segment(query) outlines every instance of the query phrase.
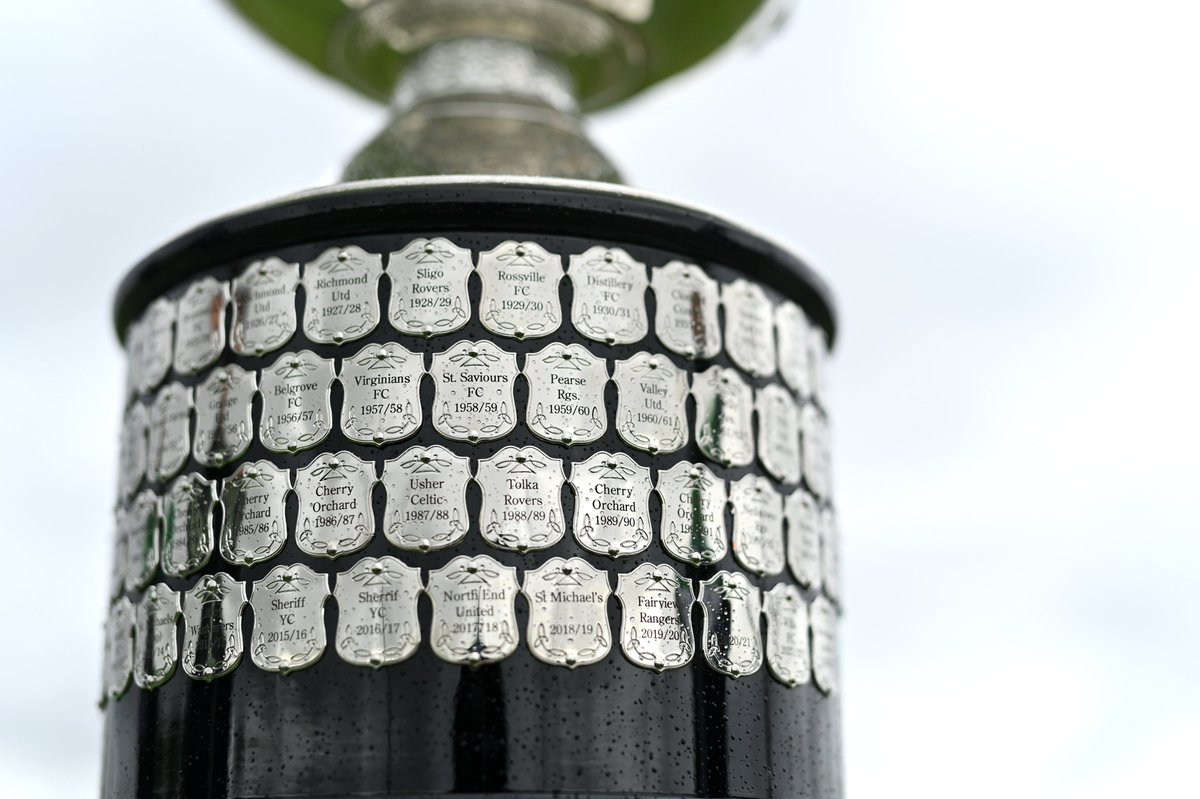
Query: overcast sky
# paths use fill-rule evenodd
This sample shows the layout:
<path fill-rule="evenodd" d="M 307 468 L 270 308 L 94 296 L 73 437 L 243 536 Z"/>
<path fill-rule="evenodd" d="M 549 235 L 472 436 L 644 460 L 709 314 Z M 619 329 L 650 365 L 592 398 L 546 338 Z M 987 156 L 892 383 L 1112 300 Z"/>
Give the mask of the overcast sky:
<path fill-rule="evenodd" d="M 1197 797 L 1194 762 L 1200 749 L 1200 489 L 1199 357 L 1200 6 L 1188 0 L 803 0 L 786 30 L 755 53 L 735 52 L 594 122 L 593 132 L 635 185 L 723 210 L 793 244 L 829 276 L 842 310 L 834 421 L 848 601 L 843 655 L 847 782 L 852 797 Z M 213 0 L 60 2 L 0 5 L 0 240 L 8 250 L 0 343 L 6 390 L 0 392 L 6 644 L 0 666 L 0 796 L 33 798 L 95 795 L 100 747 L 98 681 L 122 365 L 110 326 L 110 299 L 122 272 L 154 246 L 206 217 L 321 182 L 380 125 L 382 112 L 278 54 Z"/>

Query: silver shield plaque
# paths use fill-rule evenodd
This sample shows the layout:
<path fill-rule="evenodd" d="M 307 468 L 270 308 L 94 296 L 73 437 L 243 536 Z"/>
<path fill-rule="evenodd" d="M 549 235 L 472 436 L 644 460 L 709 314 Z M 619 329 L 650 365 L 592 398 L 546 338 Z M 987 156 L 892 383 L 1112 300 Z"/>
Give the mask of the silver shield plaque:
<path fill-rule="evenodd" d="M 254 627 L 251 642 L 251 659 L 254 664 L 265 671 L 285 674 L 310 666 L 320 658 L 326 648 L 326 635 L 324 621 L 324 603 L 330 594 L 327 575 L 316 573 L 303 564 L 278 565 L 269 571 L 264 578 L 253 583 L 250 600 L 254 616 Z"/>
<path fill-rule="evenodd" d="M 663 547 L 673 558 L 696 565 L 716 563 L 723 559 L 727 553 L 725 511 L 727 496 L 725 482 L 704 465 L 682 461 L 665 470 L 659 470 L 656 489 L 661 499 L 661 534 Z"/>
<path fill-rule="evenodd" d="M 715 670 L 736 678 L 756 672 L 762 666 L 763 646 L 759 623 L 761 608 L 760 592 L 745 575 L 735 572 L 722 571 L 707 580 L 701 581 L 699 599 L 703 613 L 703 646 L 706 659 Z"/>
<path fill-rule="evenodd" d="M 529 605 L 527 642 L 531 652 L 536 658 L 548 664 L 570 668 L 587 665 L 603 660 L 611 649 L 611 635 L 608 622 L 607 603 L 611 591 L 606 572 L 598 570 L 579 557 L 568 558 L 554 557 L 536 569 L 525 570 L 522 590 Z"/>
<path fill-rule="evenodd" d="M 348 570 L 338 574 L 334 591 L 338 607 L 338 622 L 335 645 L 338 655 L 348 663 L 376 668 L 404 661 L 416 652 L 421 640 L 421 633 L 417 613 L 417 599 L 423 589 L 419 568 L 407 565 L 390 555 L 379 558 L 363 558 Z"/>
<path fill-rule="evenodd" d="M 196 429 L 192 452 L 194 459 L 203 466 L 221 466 L 241 456 L 249 446 L 253 437 L 252 401 L 257 389 L 257 379 L 254 372 L 249 372 L 236 365 L 228 365 L 214 370 L 196 389 L 195 399 L 196 411 Z"/>
<path fill-rule="evenodd" d="M 564 481 L 563 461 L 548 456 L 535 447 L 504 447 L 491 458 L 478 460 L 475 480 L 481 488 L 482 500 L 480 522 L 484 539 L 497 548 L 522 552 L 546 548 L 557 543 L 564 535 L 564 521 L 561 503 L 561 488 Z"/>
<path fill-rule="evenodd" d="M 336 375 L 333 360 L 318 357 L 314 352 L 306 351 L 283 354 L 270 366 L 263 369 L 260 390 L 263 401 L 260 425 L 260 438 L 264 446 L 275 452 L 293 452 L 314 447 L 326 438 L 331 428 L 330 388 Z"/>
<path fill-rule="evenodd" d="M 165 482 L 175 476 L 185 465 L 191 450 L 190 418 L 193 401 L 192 389 L 172 382 L 159 390 L 150 409 L 149 416 L 148 460 L 147 472 L 150 479 L 157 482 Z"/>
<path fill-rule="evenodd" d="M 821 569 L 819 515 L 818 507 L 815 499 L 803 489 L 798 489 L 787 497 L 785 504 L 785 516 L 787 524 L 787 558 L 789 567 L 794 577 L 803 587 L 819 591 L 821 584 Z"/>
<path fill-rule="evenodd" d="M 767 623 L 766 658 L 769 672 L 777 680 L 788 687 L 792 687 L 809 682 L 811 669 L 810 665 L 808 607 L 797 587 L 789 584 L 779 583 L 763 594 L 764 614 Z"/>
<path fill-rule="evenodd" d="M 142 393 L 151 391 L 165 378 L 172 365 L 174 340 L 173 329 L 176 318 L 176 305 L 166 298 L 159 298 L 150 304 L 137 323 L 136 342 L 132 327 L 130 332 L 129 353 L 135 386 Z"/>
<path fill-rule="evenodd" d="M 618 434 L 630 446 L 654 454 L 675 452 L 688 443 L 686 404 L 688 392 L 688 379 L 686 373 L 675 365 L 666 356 L 640 352 L 629 358 L 615 362 L 613 380 L 617 387 L 617 401 L 616 424 Z"/>
<path fill-rule="evenodd" d="M 730 502 L 733 512 L 733 525 L 732 546 L 735 559 L 745 568 L 760 576 L 780 574 L 785 566 L 785 553 L 783 535 L 783 501 L 766 477 L 750 474 L 730 484 Z"/>
<path fill-rule="evenodd" d="M 734 369 L 714 366 L 693 378 L 692 393 L 696 400 L 696 440 L 702 452 L 711 459 L 726 466 L 748 466 L 754 458 L 752 423 L 753 400 L 751 389 Z"/>
<path fill-rule="evenodd" d="M 369 344 L 353 356 L 343 359 L 339 381 L 343 385 L 344 397 L 341 418 L 342 432 L 351 440 L 359 443 L 381 445 L 401 440 L 415 433 L 422 423 L 423 416 L 419 390 L 424 371 L 423 355 L 415 354 L 395 343 Z"/>
<path fill-rule="evenodd" d="M 287 526 L 285 516 L 286 495 L 291 488 L 290 471 L 277 467 L 269 461 L 261 460 L 242 464 L 228 477 L 222 480 L 221 499 L 223 514 L 219 546 L 222 557 L 231 564 L 248 566 L 273 558 L 281 551 L 287 541 Z"/>
<path fill-rule="evenodd" d="M 648 328 L 645 295 L 648 283 L 645 265 L 635 260 L 624 250 L 617 248 L 611 249 L 597 246 L 571 257 L 568 272 L 573 288 L 571 319 L 574 326 L 580 334 L 590 339 L 611 345 L 635 343 L 644 337 Z"/>
<path fill-rule="evenodd" d="M 561 305 L 559 295 L 559 284 L 563 276 L 562 257 L 550 253 L 534 242 L 508 241 L 489 251 L 480 254 L 477 271 L 481 279 L 480 320 L 484 327 L 495 334 L 520 339 L 545 336 L 557 330 L 561 323 Z"/>
<path fill-rule="evenodd" d="M 225 315 L 230 296 L 228 284 L 208 276 L 191 283 L 178 302 L 177 309 L 174 361 L 175 371 L 181 374 L 193 374 L 213 364 L 223 351 L 225 344 Z"/>
<path fill-rule="evenodd" d="M 813 674 L 816 684 L 824 693 L 829 694 L 835 691 L 837 686 L 838 658 L 837 611 L 829 600 L 822 596 L 817 596 L 810 605 L 810 620 L 812 631 L 812 656 Z"/>
<path fill-rule="evenodd" d="M 385 488 L 387 499 L 384 518 L 385 534 L 390 543 L 403 550 L 427 552 L 453 546 L 464 538 L 468 529 L 468 515 L 466 503 L 466 488 L 471 476 L 469 459 L 452 453 L 444 447 L 436 445 L 428 447 L 412 447 L 397 457 L 385 462 L 381 481 Z"/>
<path fill-rule="evenodd" d="M 147 440 L 149 420 L 149 414 L 145 406 L 135 401 L 125 413 L 119 445 L 118 492 L 122 499 L 134 494 L 146 472 L 147 460 Z"/>
<path fill-rule="evenodd" d="M 589 551 L 615 558 L 644 551 L 651 543 L 652 531 L 649 515 L 649 496 L 652 486 L 649 468 L 638 465 L 625 453 L 598 452 L 586 460 L 573 464 L 570 480 L 575 496 L 574 533 L 579 544 Z"/>
<path fill-rule="evenodd" d="M 117 699 L 126 692 L 132 675 L 133 661 L 133 639 L 134 609 L 132 604 L 127 598 L 121 597 L 110 609 L 105 631 L 105 652 L 104 695 L 106 699 Z"/>
<path fill-rule="evenodd" d="M 823 329 L 814 326 L 809 329 L 807 340 L 808 349 L 807 353 L 809 382 L 811 396 L 823 407 L 828 407 L 828 377 L 827 372 L 828 348 L 828 337 Z"/>
<path fill-rule="evenodd" d="M 635 665 L 658 672 L 683 666 L 691 661 L 695 646 L 691 622 L 691 612 L 694 596 L 691 582 L 680 576 L 671 566 L 643 563 L 631 571 L 618 575 L 616 592 L 622 611 L 621 647 L 626 658 Z"/>
<path fill-rule="evenodd" d="M 755 404 L 758 417 L 758 456 L 763 465 L 770 474 L 784 484 L 794 484 L 799 482 L 802 470 L 799 421 L 799 412 L 789 391 L 778 384 L 771 384 L 756 391 Z"/>
<path fill-rule="evenodd" d="M 453 332 L 464 326 L 470 318 L 471 308 L 468 292 L 468 279 L 473 267 L 470 250 L 456 246 L 445 238 L 423 239 L 412 240 L 404 249 L 390 253 L 387 269 L 391 285 L 389 316 L 392 326 L 401 333 L 426 337 Z"/>
<path fill-rule="evenodd" d="M 133 676 L 135 684 L 142 689 L 154 689 L 166 683 L 174 673 L 178 659 L 177 626 L 181 612 L 180 595 L 164 584 L 157 584 L 149 587 L 136 610 Z"/>
<path fill-rule="evenodd" d="M 122 595 L 127 581 L 126 575 L 128 558 L 127 532 L 123 511 L 118 507 L 115 522 L 115 532 L 113 538 L 113 551 L 110 564 L 108 599 L 114 599 Z"/>
<path fill-rule="evenodd" d="M 828 423 L 823 414 L 813 404 L 808 404 L 801 411 L 802 448 L 804 478 L 811 490 L 819 497 L 828 497 L 830 493 L 830 433 Z"/>
<path fill-rule="evenodd" d="M 229 673 L 239 664 L 243 653 L 242 610 L 246 603 L 245 583 L 233 580 L 228 574 L 220 572 L 215 574 L 202 576 L 183 596 L 183 617 L 184 627 L 182 665 L 185 673 L 192 678 L 209 681 Z"/>
<path fill-rule="evenodd" d="M 503 437 L 515 428 L 517 414 L 513 388 L 518 372 L 516 355 L 502 350 L 488 341 L 464 341 L 456 343 L 444 352 L 433 354 L 431 371 L 436 388 L 433 412 L 435 429 L 447 438 L 474 443 Z"/>
<path fill-rule="evenodd" d="M 792 301 L 784 301 L 775 308 L 775 325 L 777 334 L 779 371 L 785 383 L 801 397 L 806 397 L 810 394 L 808 368 L 808 323 L 804 312 Z"/>
<path fill-rule="evenodd" d="M 232 318 L 230 346 L 235 353 L 242 355 L 258 355 L 278 349 L 288 343 L 296 331 L 297 325 L 295 297 L 299 279 L 299 265 L 272 257 L 251 263 L 232 283 Z"/>
<path fill-rule="evenodd" d="M 651 282 L 656 301 L 655 327 L 658 338 L 670 350 L 687 358 L 712 358 L 721 350 L 721 335 L 718 323 L 719 290 L 717 282 L 704 273 L 699 266 L 671 260 L 666 266 L 653 268 Z"/>
<path fill-rule="evenodd" d="M 603 435 L 607 426 L 607 412 L 603 396 L 608 376 L 606 360 L 594 356 L 581 345 L 556 342 L 539 351 L 526 355 L 523 373 L 529 386 L 526 418 L 529 429 L 540 438 L 566 445 L 590 443 Z"/>
<path fill-rule="evenodd" d="M 840 533 L 835 514 L 831 508 L 822 509 L 819 519 L 821 546 L 821 570 L 825 592 L 835 603 L 841 599 L 840 584 L 840 554 L 841 550 Z"/>
<path fill-rule="evenodd" d="M 378 283 L 382 272 L 382 258 L 379 254 L 368 253 L 355 245 L 343 248 L 330 248 L 304 267 L 302 280 L 306 296 L 303 325 L 306 336 L 315 343 L 340 344 L 366 336 L 375 329 L 379 321 Z"/>
<path fill-rule="evenodd" d="M 371 495 L 376 480 L 374 463 L 362 460 L 348 451 L 333 453 L 321 453 L 305 467 L 297 469 L 295 489 L 298 500 L 296 535 L 297 544 L 303 553 L 314 556 L 334 558 L 359 550 L 369 542 L 375 532 Z"/>
<path fill-rule="evenodd" d="M 212 513 L 216 500 L 214 484 L 198 474 L 190 473 L 179 477 L 172 483 L 162 501 L 163 534 L 161 560 L 162 569 L 170 577 L 183 577 L 192 574 L 207 564 L 213 550 L 214 540 Z"/>
<path fill-rule="evenodd" d="M 463 555 L 455 558 L 442 568 L 430 571 L 426 590 L 432 602 L 431 644 L 435 655 L 451 663 L 472 666 L 498 661 L 512 654 L 518 645 L 518 631 L 515 613 L 515 602 L 518 586 L 515 568 L 502 565 L 485 554 L 472 557 Z"/>
<path fill-rule="evenodd" d="M 773 322 L 774 306 L 760 285 L 739 278 L 722 287 L 721 298 L 725 311 L 725 341 L 726 349 L 734 363 L 750 374 L 760 377 L 772 376 L 776 370 L 776 354 Z"/>
<path fill-rule="evenodd" d="M 125 587 L 129 592 L 141 590 L 153 577 L 158 567 L 160 558 L 159 543 L 160 508 L 159 499 L 153 491 L 146 490 L 137 495 L 128 508 L 118 512 L 118 523 L 123 530 L 126 544 Z"/>

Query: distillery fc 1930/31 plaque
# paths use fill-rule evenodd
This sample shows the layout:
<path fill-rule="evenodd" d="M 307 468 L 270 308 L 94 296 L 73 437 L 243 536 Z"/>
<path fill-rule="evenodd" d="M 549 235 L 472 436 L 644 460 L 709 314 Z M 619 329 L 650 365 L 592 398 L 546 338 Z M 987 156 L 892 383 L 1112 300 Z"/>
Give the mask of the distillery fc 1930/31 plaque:
<path fill-rule="evenodd" d="M 105 797 L 429 796 L 436 794 L 550 796 L 840 797 L 839 666 L 840 546 L 831 475 L 826 363 L 836 327 L 826 285 L 788 251 L 713 214 L 621 187 L 610 163 L 582 134 L 578 110 L 609 104 L 683 68 L 780 3 L 739 0 L 720 13 L 678 0 L 500 0 L 491 4 L 238 0 L 233 4 L 285 46 L 368 95 L 393 94 L 393 120 L 347 167 L 347 182 L 271 203 L 197 227 L 139 263 L 119 290 L 116 318 L 129 363 L 119 445 L 115 548 L 100 693 L 106 716 Z"/>

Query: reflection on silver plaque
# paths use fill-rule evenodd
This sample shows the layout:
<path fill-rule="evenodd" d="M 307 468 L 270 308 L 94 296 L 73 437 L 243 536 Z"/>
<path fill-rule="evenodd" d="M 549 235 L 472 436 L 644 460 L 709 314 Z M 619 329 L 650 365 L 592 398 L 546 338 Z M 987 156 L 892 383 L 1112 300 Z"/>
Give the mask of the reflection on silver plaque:
<path fill-rule="evenodd" d="M 656 489 L 661 499 L 661 534 L 663 547 L 673 558 L 696 565 L 716 563 L 723 559 L 727 551 L 725 517 L 726 491 L 725 482 L 704 465 L 682 461 L 667 469 L 659 471 Z"/>
<path fill-rule="evenodd" d="M 191 449 L 190 416 L 192 405 L 192 389 L 172 382 L 159 390 L 150 409 L 149 418 L 148 461 L 147 472 L 150 479 L 159 482 L 165 482 L 175 476 L 185 465 Z"/>
<path fill-rule="evenodd" d="M 765 377 L 774 374 L 776 370 L 776 357 L 773 321 L 774 308 L 761 285 L 739 278 L 722 287 L 721 298 L 725 311 L 726 329 L 725 342 L 727 351 L 735 364 L 754 376 Z"/>
<path fill-rule="evenodd" d="M 338 655 L 351 664 L 376 668 L 401 662 L 415 653 L 422 639 L 417 613 L 417 600 L 422 588 L 419 568 L 406 565 L 391 555 L 379 558 L 363 558 L 348 570 L 338 574 L 334 591 L 338 607 L 338 621 L 335 644 Z"/>
<path fill-rule="evenodd" d="M 178 301 L 174 361 L 175 371 L 182 374 L 193 374 L 213 364 L 220 355 L 225 345 L 225 313 L 229 300 L 229 289 L 228 284 L 206 276 L 192 283 Z"/>
<path fill-rule="evenodd" d="M 152 302 L 136 324 L 130 328 L 128 350 L 135 387 L 143 393 L 154 389 L 166 376 L 172 364 L 174 339 L 173 328 L 176 317 L 176 305 L 166 298 L 159 298 Z"/>
<path fill-rule="evenodd" d="M 136 610 L 133 676 L 135 684 L 142 689 L 154 689 L 166 683 L 174 673 L 178 658 L 177 635 L 177 623 L 181 612 L 180 595 L 164 584 L 157 584 L 149 587 Z"/>
<path fill-rule="evenodd" d="M 789 387 L 803 397 L 810 395 L 808 367 L 808 323 L 803 311 L 792 301 L 784 301 L 775 308 L 775 324 L 777 333 L 779 370 L 782 377 Z"/>
<path fill-rule="evenodd" d="M 638 465 L 625 453 L 598 452 L 586 460 L 573 464 L 570 480 L 575 496 L 574 530 L 577 541 L 587 550 L 614 558 L 643 552 L 649 545 L 652 537 L 648 500 L 652 486 L 649 468 Z"/>
<path fill-rule="evenodd" d="M 295 306 L 296 289 L 299 282 L 299 265 L 272 257 L 251 263 L 232 283 L 233 306 L 230 345 L 234 352 L 241 355 L 261 355 L 284 346 L 295 333 L 297 325 Z"/>
<path fill-rule="evenodd" d="M 828 356 L 828 338 L 824 330 L 815 326 L 810 328 L 807 340 L 808 347 L 807 351 L 808 377 L 811 395 L 822 407 L 827 407 L 828 395 L 827 374 L 826 367 Z"/>
<path fill-rule="evenodd" d="M 420 426 L 423 418 L 419 389 L 424 370 L 423 355 L 415 354 L 395 343 L 368 344 L 355 355 L 343 359 L 339 381 L 345 390 L 340 424 L 346 437 L 355 442 L 380 445 L 401 440 L 415 433 Z"/>
<path fill-rule="evenodd" d="M 549 664 L 571 668 L 594 663 L 604 659 L 611 647 L 611 635 L 608 622 L 607 601 L 611 593 L 607 573 L 596 569 L 579 557 L 568 558 L 554 557 L 536 569 L 526 570 L 522 589 L 529 606 L 527 640 L 531 653 L 538 659 Z"/>
<path fill-rule="evenodd" d="M 751 389 L 734 369 L 714 366 L 693 378 L 692 393 L 696 400 L 696 440 L 702 452 L 711 459 L 726 466 L 748 466 L 754 458 L 752 423 L 753 402 Z"/>
<path fill-rule="evenodd" d="M 245 583 L 233 580 L 227 573 L 220 572 L 215 574 L 202 576 L 183 596 L 183 610 L 184 628 L 182 665 L 185 673 L 192 678 L 210 681 L 232 671 L 240 662 L 243 651 L 241 612 L 246 603 Z"/>
<path fill-rule="evenodd" d="M 807 404 L 801 412 L 801 423 L 804 478 L 811 490 L 819 497 L 828 497 L 830 492 L 830 433 L 828 423 L 823 414 L 813 404 Z"/>
<path fill-rule="evenodd" d="M 314 352 L 306 351 L 283 354 L 270 366 L 263 369 L 260 390 L 263 401 L 260 428 L 260 438 L 265 447 L 276 452 L 293 452 L 314 447 L 326 438 L 331 428 L 330 388 L 336 374 L 333 360 L 318 357 Z"/>
<path fill-rule="evenodd" d="M 265 671 L 287 674 L 311 665 L 321 657 L 326 645 L 324 618 L 324 603 L 330 594 L 327 575 L 316 573 L 303 564 L 278 565 L 269 571 L 264 578 L 253 583 L 250 600 L 254 615 L 254 627 L 251 642 L 251 659 L 254 664 Z"/>
<path fill-rule="evenodd" d="M 133 641 L 134 609 L 132 603 L 126 598 L 122 597 L 111 607 L 106 625 L 105 638 L 104 698 L 109 699 L 118 699 L 127 689 L 132 675 L 133 657 Z"/>
<path fill-rule="evenodd" d="M 368 253 L 355 245 L 343 248 L 330 248 L 304 267 L 302 282 L 305 288 L 304 331 L 310 340 L 318 343 L 339 344 L 366 336 L 377 326 L 379 319 L 378 284 L 382 269 L 382 256 Z"/>
<path fill-rule="evenodd" d="M 196 430 L 192 453 L 197 462 L 205 466 L 220 466 L 240 457 L 250 445 L 253 433 L 251 410 L 252 399 L 257 389 L 257 379 L 254 372 L 249 372 L 236 365 L 228 365 L 212 371 L 196 389 Z"/>
<path fill-rule="evenodd" d="M 389 318 L 394 328 L 401 333 L 428 337 L 453 332 L 466 324 L 470 317 L 471 308 L 468 293 L 468 278 L 473 268 L 470 252 L 443 238 L 425 239 L 412 240 L 404 249 L 390 253 L 387 269 L 392 288 L 389 309 Z"/>
<path fill-rule="evenodd" d="M 269 461 L 242 463 L 233 474 L 222 481 L 221 500 L 223 519 L 220 538 L 220 552 L 228 563 L 247 566 L 267 560 L 277 555 L 286 543 L 287 529 L 285 514 L 286 496 L 291 487 L 289 471 L 277 467 Z"/>
<path fill-rule="evenodd" d="M 641 340 L 646 335 L 648 324 L 645 299 L 646 288 L 648 284 L 645 265 L 635 260 L 625 250 L 598 246 L 571 257 L 568 272 L 573 287 L 572 322 L 578 332 L 589 339 L 610 344 L 630 344 Z"/>
<path fill-rule="evenodd" d="M 721 335 L 718 324 L 719 295 L 717 282 L 706 275 L 699 266 L 671 260 L 666 266 L 653 268 L 651 282 L 656 300 L 656 332 L 661 342 L 670 350 L 688 358 L 712 358 L 721 350 Z"/>
<path fill-rule="evenodd" d="M 764 613 L 767 623 L 766 658 L 769 671 L 774 678 L 789 687 L 807 683 L 810 677 L 809 634 L 808 607 L 799 590 L 794 585 L 779 583 L 763 595 Z"/>
<path fill-rule="evenodd" d="M 516 410 L 513 387 L 518 372 L 516 354 L 501 350 L 489 341 L 463 341 L 456 343 L 444 352 L 433 354 L 431 371 L 436 389 L 433 412 L 435 429 L 448 438 L 474 443 L 503 437 L 514 429 L 516 422 Z"/>
<path fill-rule="evenodd" d="M 835 692 L 837 684 L 838 660 L 837 613 L 832 603 L 823 596 L 817 596 L 810 605 L 810 620 L 812 631 L 812 654 L 813 676 L 818 687 L 827 694 Z"/>
<path fill-rule="evenodd" d="M 376 479 L 374 463 L 362 460 L 348 451 L 333 453 L 322 453 L 306 466 L 297 469 L 295 489 L 298 500 L 296 538 L 298 547 L 307 555 L 333 558 L 359 550 L 369 542 L 374 533 L 374 518 L 371 496 Z"/>
<path fill-rule="evenodd" d="M 471 477 L 469 459 L 452 453 L 444 447 L 435 445 L 428 447 L 411 447 L 396 458 L 385 461 L 382 480 L 387 497 L 384 519 L 385 535 L 392 544 L 404 550 L 427 552 L 453 546 L 465 537 L 468 527 L 466 500 L 466 486 Z"/>
<path fill-rule="evenodd" d="M 173 577 L 184 577 L 202 568 L 209 560 L 214 544 L 212 513 L 216 500 L 214 484 L 198 474 L 190 473 L 177 478 L 171 485 L 162 502 L 163 536 L 161 559 L 163 571 Z"/>
<path fill-rule="evenodd" d="M 688 381 L 686 373 L 677 367 L 666 356 L 640 352 L 627 359 L 616 361 L 613 376 L 618 398 L 616 418 L 617 432 L 626 443 L 635 448 L 654 454 L 674 452 L 686 445 L 688 438 L 686 412 Z"/>
<path fill-rule="evenodd" d="M 116 511 L 115 532 L 113 539 L 113 553 L 110 562 L 110 573 L 108 599 L 114 599 L 122 595 L 127 581 L 127 568 L 128 554 L 126 525 L 123 512 L 120 508 Z"/>
<path fill-rule="evenodd" d="M 465 556 L 455 558 L 442 568 L 430 571 L 426 590 L 432 602 L 431 644 L 435 655 L 451 663 L 474 666 L 503 659 L 514 652 L 518 644 L 518 632 L 514 606 L 518 585 L 515 568 L 502 565 L 487 555 Z"/>
<path fill-rule="evenodd" d="M 147 437 L 149 421 L 149 415 L 146 407 L 135 401 L 125 413 L 119 445 L 118 489 L 119 497 L 123 499 L 132 494 L 137 488 L 146 472 L 147 460 Z"/>
<path fill-rule="evenodd" d="M 819 513 L 816 501 L 806 490 L 798 489 L 786 498 L 785 505 L 785 515 L 788 527 L 787 546 L 787 559 L 792 574 L 803 587 L 817 590 L 821 587 L 821 567 L 819 521 Z"/>
<path fill-rule="evenodd" d="M 821 545 L 821 569 L 825 592 L 834 602 L 838 602 L 841 596 L 840 587 L 840 535 L 834 511 L 827 507 L 821 512 L 819 526 Z"/>
<path fill-rule="evenodd" d="M 762 664 L 763 648 L 759 624 L 761 608 L 760 592 L 745 575 L 735 572 L 722 571 L 707 580 L 701 581 L 699 598 L 704 616 L 703 644 L 706 660 L 716 670 L 735 678 L 756 672 Z"/>
<path fill-rule="evenodd" d="M 540 438 L 566 445 L 590 443 L 603 435 L 607 425 L 607 413 L 604 401 L 604 390 L 609 376 L 605 359 L 595 357 L 579 344 L 565 344 L 556 342 L 535 353 L 526 354 L 523 372 L 529 386 L 526 418 L 529 429 Z"/>
<path fill-rule="evenodd" d="M 799 482 L 801 475 L 801 458 L 799 412 L 788 390 L 777 384 L 772 384 L 758 390 L 756 394 L 756 406 L 758 417 L 758 456 L 769 473 L 784 484 L 794 484 Z"/>
<path fill-rule="evenodd" d="M 785 560 L 783 533 L 783 501 L 766 477 L 750 474 L 730 484 L 730 502 L 733 512 L 733 529 L 732 542 L 734 557 L 743 567 L 761 576 L 778 574 L 783 571 Z"/>
<path fill-rule="evenodd" d="M 481 279 L 480 320 L 484 327 L 496 334 L 521 339 L 548 335 L 558 329 L 562 320 L 559 287 L 563 274 L 562 256 L 550 253 L 534 242 L 508 241 L 491 250 L 480 254 L 477 271 Z"/>
<path fill-rule="evenodd" d="M 159 564 L 159 499 L 154 492 L 147 490 L 137 495 L 128 508 L 118 512 L 118 524 L 122 528 L 126 545 L 125 586 L 128 591 L 140 590 L 152 579 Z"/>
<path fill-rule="evenodd" d="M 670 566 L 644 563 L 631 571 L 618 575 L 616 593 L 622 608 L 621 646 L 624 654 L 634 665 L 660 672 L 686 665 L 691 660 L 695 646 L 691 623 L 691 612 L 694 596 L 691 582 L 683 578 Z"/>
<path fill-rule="evenodd" d="M 483 536 L 492 546 L 522 552 L 550 547 L 560 541 L 564 533 L 561 492 L 564 476 L 562 460 L 549 457 L 535 447 L 510 447 L 501 448 L 492 458 L 478 460 L 475 480 L 480 486 L 482 497 L 480 520 Z"/>

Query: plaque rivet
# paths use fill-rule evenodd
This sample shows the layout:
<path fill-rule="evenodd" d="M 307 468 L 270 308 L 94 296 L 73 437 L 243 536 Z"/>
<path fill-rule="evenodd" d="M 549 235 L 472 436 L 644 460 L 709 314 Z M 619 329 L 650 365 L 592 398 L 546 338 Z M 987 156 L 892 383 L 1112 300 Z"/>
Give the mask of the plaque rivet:
<path fill-rule="evenodd" d="M 375 656 L 369 657 L 369 662 L 371 666 L 376 667 L 380 666 L 382 663 L 381 659 Z"/>
<path fill-rule="evenodd" d="M 426 244 L 423 249 L 423 252 L 427 255 L 432 255 L 435 251 L 434 247 L 430 244 Z"/>
<path fill-rule="evenodd" d="M 515 252 L 518 257 L 525 257 L 526 253 L 525 249 L 520 246 L 516 248 Z"/>
<path fill-rule="evenodd" d="M 424 455 L 419 458 L 420 462 L 423 464 L 428 464 L 431 460 L 430 456 Z"/>
<path fill-rule="evenodd" d="M 472 565 L 467 567 L 466 568 L 467 573 L 472 575 L 476 573 L 478 569 L 477 568 L 477 567 Z"/>
<path fill-rule="evenodd" d="M 337 253 L 337 258 L 339 262 L 346 262 L 349 258 L 349 254 L 344 250 Z"/>
<path fill-rule="evenodd" d="M 432 546 L 432 542 L 428 539 L 421 539 L 418 545 L 422 551 L 426 551 L 430 550 Z"/>
<path fill-rule="evenodd" d="M 372 439 L 374 443 L 379 444 L 383 442 L 384 438 L 382 434 L 377 432 L 373 435 Z"/>
<path fill-rule="evenodd" d="M 383 569 L 380 565 L 376 565 L 371 568 L 371 572 L 375 575 L 379 575 L 383 573 Z"/>
<path fill-rule="evenodd" d="M 611 252 L 606 252 L 604 256 L 604 261 L 610 264 L 614 262 L 614 258 Z"/>
<path fill-rule="evenodd" d="M 334 342 L 339 344 L 343 342 L 345 335 L 343 331 L 336 331 L 333 335 Z"/>

